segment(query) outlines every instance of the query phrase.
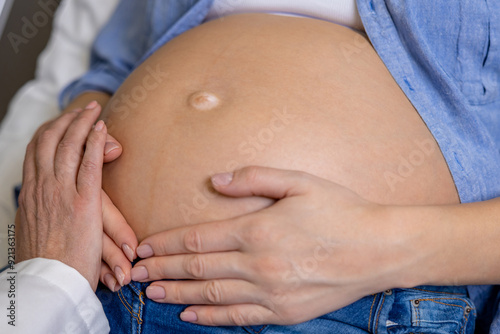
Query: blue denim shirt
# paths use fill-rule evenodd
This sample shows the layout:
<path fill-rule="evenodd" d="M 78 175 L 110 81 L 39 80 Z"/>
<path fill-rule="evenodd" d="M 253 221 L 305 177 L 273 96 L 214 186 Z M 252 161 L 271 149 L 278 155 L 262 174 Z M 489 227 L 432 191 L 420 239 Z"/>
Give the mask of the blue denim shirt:
<path fill-rule="evenodd" d="M 417 110 L 439 144 L 453 177 L 462 202 L 482 201 L 500 196 L 500 0 L 357 0 L 357 5 L 367 33 L 374 47 L 396 81 Z M 92 51 L 90 71 L 78 80 L 70 84 L 61 94 L 60 102 L 62 107 L 84 91 L 94 90 L 114 93 L 132 71 L 160 47 L 176 36 L 202 23 L 214 0 L 122 0 L 110 21 L 97 38 Z M 494 287 L 470 287 L 469 291 L 480 313 L 496 312 L 498 296 Z M 491 332 L 500 331 L 500 315 L 492 326 Z"/>

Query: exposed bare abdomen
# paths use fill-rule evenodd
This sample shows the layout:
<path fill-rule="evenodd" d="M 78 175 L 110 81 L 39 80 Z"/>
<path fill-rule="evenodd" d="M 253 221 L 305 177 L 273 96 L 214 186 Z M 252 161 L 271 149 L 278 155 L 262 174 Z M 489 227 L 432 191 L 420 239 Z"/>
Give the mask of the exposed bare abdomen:
<path fill-rule="evenodd" d="M 185 33 L 165 45 L 135 71 L 114 96 L 105 112 L 110 132 L 123 144 L 123 156 L 104 168 L 104 188 L 141 239 L 153 233 L 182 225 L 227 218 L 257 210 L 269 204 L 269 200 L 259 198 L 247 199 L 226 198 L 209 191 L 208 180 L 211 174 L 250 165 L 258 165 L 305 171 L 347 186 L 366 198 L 380 203 L 413 204 L 458 202 L 458 197 L 450 174 L 438 147 L 422 120 L 390 75 L 367 40 L 349 29 L 327 22 L 304 18 L 283 17 L 264 14 L 244 14 L 210 22 Z"/>

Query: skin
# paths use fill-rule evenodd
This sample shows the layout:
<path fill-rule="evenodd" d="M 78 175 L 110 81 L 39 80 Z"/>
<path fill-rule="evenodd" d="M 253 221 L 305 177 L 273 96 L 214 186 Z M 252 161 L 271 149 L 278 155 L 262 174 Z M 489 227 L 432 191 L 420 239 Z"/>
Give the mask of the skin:
<path fill-rule="evenodd" d="M 102 243 L 102 226 L 101 177 L 107 130 L 103 121 L 99 122 L 92 128 L 101 110 L 97 103 L 88 105 L 88 109 L 66 113 L 57 119 L 43 125 L 37 132 L 27 148 L 23 172 L 23 186 L 19 199 L 19 208 L 16 218 L 16 235 L 18 239 L 16 246 L 17 262 L 39 257 L 58 260 L 76 269 L 88 280 L 91 287 L 96 290 L 101 264 Z"/>
<path fill-rule="evenodd" d="M 194 279 L 180 282 L 156 282 L 147 291 L 148 297 L 161 302 L 199 305 L 188 308 L 182 319 L 209 325 L 272 323 L 289 324 L 304 321 L 340 308 L 366 295 L 390 288 L 416 286 L 417 278 L 401 273 L 432 257 L 428 253 L 421 259 L 410 258 L 415 251 L 413 244 L 422 238 L 422 231 L 412 231 L 418 224 L 407 226 L 399 221 L 388 222 L 391 216 L 383 204 L 458 204 L 458 196 L 445 162 L 429 131 L 366 40 L 350 30 L 320 21 L 260 15 L 242 15 L 207 24 L 185 33 L 162 48 L 132 74 L 109 102 L 104 116 L 112 133 L 124 147 L 123 156 L 105 167 L 103 186 L 144 246 L 137 250 L 141 257 L 156 256 L 139 262 L 131 272 L 133 280 L 147 281 L 169 278 Z M 274 168 L 269 169 L 249 168 L 235 175 L 242 189 L 210 184 L 209 176 L 215 172 L 235 169 L 228 163 L 235 160 Z M 386 171 L 397 173 L 403 161 L 416 152 L 425 153 L 425 160 L 393 188 L 384 177 Z M 272 129 L 273 108 L 287 107 L 294 116 L 282 125 L 268 144 L 256 138 L 262 129 Z M 155 88 L 146 90 L 147 97 L 137 104 L 133 97 L 151 75 L 151 69 L 167 74 Z M 299 270 L 323 242 L 327 245 L 319 256 L 326 264 L 306 276 Z M 221 102 L 212 108 L 198 108 L 196 102 L 201 91 L 213 94 Z M 246 142 L 258 152 L 251 160 L 238 151 L 238 144 Z M 342 51 L 342 45 L 358 45 L 359 51 L 347 57 Z M 303 312 L 304 303 L 315 305 Z M 425 150 L 417 143 L 425 143 L 431 148 Z"/>
<path fill-rule="evenodd" d="M 449 204 L 458 202 L 458 197 L 450 174 L 438 147 L 429 131 L 367 41 L 351 30 L 331 23 L 315 20 L 254 14 L 230 17 L 208 23 L 187 32 L 165 45 L 131 74 L 107 105 L 103 116 L 111 133 L 125 148 L 119 159 L 104 168 L 103 187 L 134 231 L 139 241 L 154 233 L 181 226 L 234 217 L 267 207 L 273 202 L 267 199 L 231 199 L 214 193 L 208 183 L 209 176 L 219 171 L 229 171 L 248 165 L 260 165 L 275 168 L 301 170 L 345 186 L 369 200 L 382 204 Z M 418 143 L 425 143 L 431 147 L 423 162 L 392 188 L 385 175 L 397 175 L 402 162 L 414 153 L 424 154 Z M 211 109 L 200 108 L 195 102 L 201 91 L 217 97 L 220 103 Z M 342 45 L 360 45 L 360 52 L 347 58 L 342 50 Z M 154 83 L 154 73 L 161 78 L 154 88 L 148 89 L 146 83 Z"/>
<path fill-rule="evenodd" d="M 107 286 L 112 291 L 117 291 L 123 286 L 130 283 L 131 279 L 130 275 L 131 263 L 137 256 L 135 252 L 138 242 L 135 235 L 120 212 L 115 206 L 107 194 L 102 191 L 102 207 L 104 223 L 103 244 L 103 254 L 100 275 L 100 281 Z M 102 92 L 93 91 L 84 93 L 73 100 L 65 109 L 62 113 L 65 113 L 82 108 L 92 101 L 96 101 L 102 109 L 104 108 L 111 98 L 110 95 Z M 112 136 L 107 133 L 106 144 L 104 150 L 104 163 L 108 163 L 117 159 L 122 153 L 122 145 Z"/>
<path fill-rule="evenodd" d="M 212 178 L 212 187 L 228 201 L 227 197 L 249 201 L 251 207 L 238 207 L 240 215 L 235 218 L 198 221 L 188 226 L 178 216 L 162 222 L 167 230 L 153 235 L 153 230 L 140 233 L 138 225 L 134 228 L 143 239 L 137 251 L 141 257 L 150 257 L 138 263 L 136 267 L 145 267 L 149 276 L 144 281 L 166 278 L 185 278 L 194 280 L 181 282 L 155 282 L 147 291 L 148 296 L 160 302 L 195 304 L 180 316 L 185 320 L 207 325 L 235 325 L 266 323 L 289 324 L 310 319 L 343 306 L 367 294 L 394 287 L 408 287 L 423 284 L 441 285 L 479 283 L 486 284 L 500 281 L 498 266 L 500 229 L 495 221 L 500 209 L 499 200 L 467 205 L 413 206 L 380 205 L 364 199 L 355 192 L 363 193 L 362 185 L 353 192 L 331 181 L 302 172 L 256 167 L 250 167 L 236 171 L 232 177 L 218 175 Z M 438 195 L 437 201 L 452 203 L 458 199 L 439 154 L 424 163 L 433 172 L 419 175 L 403 187 L 421 193 L 423 183 L 435 185 L 425 194 L 436 195 L 435 189 L 445 189 L 447 193 Z M 304 274 L 301 265 L 316 254 L 322 263 L 321 269 Z M 126 152 L 138 138 L 128 139 L 124 136 L 121 140 Z M 393 92 L 381 102 L 397 100 L 399 95 Z M 189 94 L 171 90 L 172 94 L 187 99 Z M 112 226 L 123 224 L 124 219 L 107 221 Z M 152 103 L 143 110 L 158 110 L 160 106 Z M 185 189 L 187 183 L 182 179 L 177 189 Z M 126 155 L 114 165 L 125 165 Z M 214 171 L 198 170 L 208 176 Z M 387 90 L 372 93 L 375 98 Z M 437 182 L 445 182 L 448 186 L 437 186 Z M 314 306 L 304 310 L 303 303 Z M 365 189 L 364 197 L 369 197 L 370 191 Z M 294 242 L 282 242 L 292 236 Z M 245 215 L 244 209 L 256 211 Z M 323 253 L 317 246 L 326 245 Z M 411 122 L 421 129 L 423 124 Z M 218 150 L 217 158 L 225 150 Z M 363 184 L 371 184 L 370 180 L 364 180 Z M 239 212 L 225 212 L 229 216 Z M 115 240 L 115 245 L 121 245 L 120 240 Z M 120 248 L 109 248 L 115 253 Z M 402 131 L 413 130 L 403 126 Z M 152 122 L 140 124 L 140 128 Z M 442 176 L 431 180 L 436 174 Z"/>
<path fill-rule="evenodd" d="M 249 167 L 235 172 L 231 184 L 225 185 L 212 178 L 214 186 L 221 194 L 234 197 L 263 196 L 279 200 L 274 205 L 264 210 L 237 218 L 174 229 L 151 236 L 142 241 L 137 250 L 138 255 L 151 258 L 137 262 L 136 267 L 145 266 L 150 276 L 146 281 L 164 278 L 193 279 L 192 281 L 155 281 L 145 292 L 157 302 L 192 304 L 180 315 L 183 320 L 210 326 L 266 324 L 292 324 L 311 319 L 349 304 L 365 295 L 382 291 L 389 288 L 436 285 L 499 284 L 500 271 L 498 267 L 500 230 L 497 217 L 500 213 L 500 199 L 470 204 L 435 206 L 403 206 L 377 205 L 332 182 L 301 172 L 269 169 L 261 167 Z M 321 265 L 311 272 L 305 269 L 313 258 Z M 294 236 L 294 243 L 281 241 Z"/>

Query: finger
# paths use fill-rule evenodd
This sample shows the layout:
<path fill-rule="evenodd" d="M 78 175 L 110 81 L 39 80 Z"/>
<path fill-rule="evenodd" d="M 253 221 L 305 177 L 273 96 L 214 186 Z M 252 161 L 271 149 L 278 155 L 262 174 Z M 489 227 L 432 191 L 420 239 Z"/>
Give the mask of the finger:
<path fill-rule="evenodd" d="M 131 279 L 130 270 L 131 272 L 132 267 L 130 262 L 120 248 L 116 246 L 114 242 L 105 234 L 103 236 L 103 250 L 102 257 L 104 262 L 113 270 L 114 276 L 118 282 L 121 287 L 130 283 Z"/>
<path fill-rule="evenodd" d="M 131 272 L 131 276 L 134 281 L 144 282 L 165 279 L 207 279 L 230 278 L 249 279 L 241 269 L 245 267 L 246 259 L 238 252 L 217 252 L 219 253 L 176 255 L 172 256 L 154 257 L 137 262 Z"/>
<path fill-rule="evenodd" d="M 35 155 L 36 157 L 35 148 L 35 142 L 31 141 L 27 146 L 24 160 L 23 165 L 23 184 L 26 184 L 35 178 L 36 174 L 36 168 Z"/>
<path fill-rule="evenodd" d="M 36 177 L 36 150 L 37 146 L 38 138 L 42 132 L 46 130 L 47 128 L 53 121 L 50 121 L 43 124 L 37 129 L 30 142 L 28 143 L 23 164 L 23 184 L 25 184 Z M 53 156 L 52 158 L 52 164 L 53 162 Z"/>
<path fill-rule="evenodd" d="M 101 190 L 103 217 L 103 225 L 105 234 L 111 238 L 118 248 L 119 247 L 127 257 L 130 263 L 137 257 L 135 251 L 138 244 L 137 238 L 134 232 L 128 224 L 123 216 L 105 192 Z"/>
<path fill-rule="evenodd" d="M 157 302 L 163 303 L 182 304 L 226 305 L 244 303 L 255 303 L 259 300 L 260 293 L 254 285 L 246 281 L 230 279 L 226 280 L 194 281 L 160 281 L 152 283 L 146 290 L 147 297 Z"/>
<path fill-rule="evenodd" d="M 112 136 L 108 134 L 107 136 L 106 143 L 104 150 L 104 163 L 108 163 L 113 161 L 117 159 L 122 153 L 122 147 L 120 143 Z"/>
<path fill-rule="evenodd" d="M 100 280 L 103 284 L 107 286 L 110 291 L 114 292 L 118 291 L 121 287 L 118 283 L 115 277 L 113 272 L 107 264 L 101 261 L 101 265 Z"/>
<path fill-rule="evenodd" d="M 185 309 L 180 316 L 183 321 L 194 323 L 207 326 L 247 326 L 269 324 L 277 323 L 274 312 L 260 305 L 254 304 L 237 304 L 239 305 L 221 306 L 192 306 Z"/>
<path fill-rule="evenodd" d="M 142 258 L 147 258 L 154 255 L 157 256 L 177 254 L 217 252 L 237 250 L 241 247 L 242 243 L 239 234 L 245 232 L 246 217 L 241 217 L 232 220 L 206 223 L 164 231 L 150 236 L 143 240 L 137 249 L 137 255 Z"/>
<path fill-rule="evenodd" d="M 78 113 L 74 112 L 64 114 L 52 122 L 44 124 L 37 132 L 29 146 L 33 149 L 36 169 L 40 171 L 50 171 L 53 175 L 54 167 L 54 162 L 58 146 L 58 145 L 64 136 L 69 126 L 78 115 Z"/>
<path fill-rule="evenodd" d="M 99 121 L 89 135 L 87 140 L 86 149 L 79 168 L 77 178 L 77 190 L 80 195 L 87 199 L 92 200 L 100 199 L 102 183 L 102 172 L 104 148 L 107 132 L 106 127 L 103 121 Z"/>
<path fill-rule="evenodd" d="M 212 175 L 212 184 L 217 191 L 228 196 L 238 197 L 259 196 L 277 199 L 304 194 L 313 176 L 303 172 L 283 170 L 261 167 L 251 166 L 236 171 L 232 174 L 228 173 Z"/>
<path fill-rule="evenodd" d="M 78 167 L 81 162 L 85 145 L 91 129 L 98 117 L 101 110 L 101 107 L 95 102 L 90 104 L 86 109 L 78 113 L 78 115 L 69 126 L 64 136 L 59 143 L 55 157 L 54 168 L 56 176 L 59 180 L 64 180 L 74 184 L 78 171 Z"/>

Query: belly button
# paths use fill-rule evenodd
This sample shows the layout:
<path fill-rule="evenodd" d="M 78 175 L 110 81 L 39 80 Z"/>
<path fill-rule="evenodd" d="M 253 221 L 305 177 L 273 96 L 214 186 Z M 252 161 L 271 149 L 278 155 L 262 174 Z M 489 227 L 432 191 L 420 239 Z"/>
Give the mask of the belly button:
<path fill-rule="evenodd" d="M 220 101 L 218 97 L 212 93 L 201 91 L 203 92 L 197 92 L 193 94 L 189 97 L 188 103 L 193 107 L 198 110 L 203 111 L 207 110 L 211 110 L 218 106 L 220 103 Z"/>

